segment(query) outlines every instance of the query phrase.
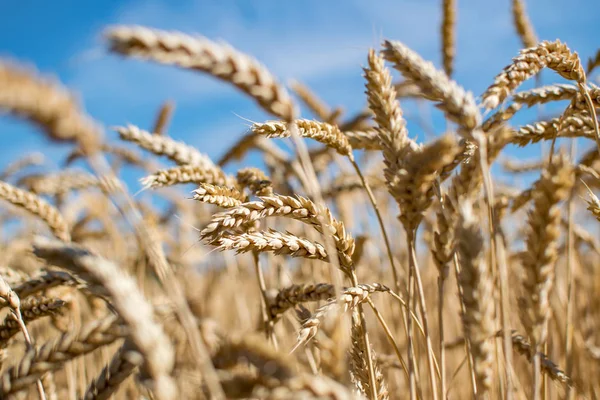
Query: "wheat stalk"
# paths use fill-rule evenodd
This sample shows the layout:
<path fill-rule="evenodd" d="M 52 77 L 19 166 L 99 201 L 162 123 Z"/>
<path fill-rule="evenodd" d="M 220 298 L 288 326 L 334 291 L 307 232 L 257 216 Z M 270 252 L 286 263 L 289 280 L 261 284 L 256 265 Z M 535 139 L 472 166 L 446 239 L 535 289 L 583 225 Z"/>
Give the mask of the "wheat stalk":
<path fill-rule="evenodd" d="M 160 108 L 153 126 L 152 132 L 158 135 L 164 135 L 173 113 L 174 107 L 174 103 L 170 101 L 166 101 Z"/>

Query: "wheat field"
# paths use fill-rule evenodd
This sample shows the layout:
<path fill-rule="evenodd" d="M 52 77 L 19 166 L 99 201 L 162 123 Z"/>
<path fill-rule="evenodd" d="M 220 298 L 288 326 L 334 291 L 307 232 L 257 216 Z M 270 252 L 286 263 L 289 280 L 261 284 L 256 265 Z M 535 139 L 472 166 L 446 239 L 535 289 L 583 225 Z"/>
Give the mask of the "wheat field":
<path fill-rule="evenodd" d="M 523 47 L 494 78 L 485 92 L 474 95 L 452 79 L 456 56 L 456 1 L 442 0 L 440 69 L 398 40 L 388 39 L 364 54 L 363 68 L 355 72 L 364 79 L 363 111 L 354 115 L 342 113 L 342 105 L 328 105 L 301 82 L 283 83 L 255 58 L 210 38 L 137 26 L 110 26 L 104 31 L 104 47 L 117 55 L 206 74 L 233 86 L 273 118 L 250 122 L 246 133 L 218 161 L 180 140 L 169 128 L 176 104 L 166 101 L 147 128 L 128 124 L 105 128 L 85 112 L 74 94 L 56 80 L 15 59 L 0 59 L 0 112 L 38 127 L 40 134 L 71 149 L 66 159 L 52 161 L 61 169 L 35 169 L 48 163 L 42 154 L 23 148 L 23 156 L 0 172 L 3 229 L 0 274 L 0 399 L 412 399 L 600 399 L 600 283 L 599 258 L 600 184 L 600 88 L 592 82 L 600 62 L 600 52 L 583 57 L 560 41 L 539 41 L 522 0 L 512 0 L 513 25 Z M 408 129 L 402 106 L 413 103 L 436 108 L 445 118 L 445 128 L 427 139 Z M 505 155 L 510 146 L 529 146 L 543 142 L 538 158 L 524 162 Z M 505 180 L 528 173 L 536 176 L 522 188 Z M 251 155 L 258 155 L 260 167 L 233 168 Z M 553 82 L 541 82 L 542 70 L 552 71 Z M 551 105 L 561 111 L 543 115 L 539 109 Z M 536 81 L 533 89 L 519 89 L 526 80 Z M 108 141 L 105 130 L 112 130 L 118 139 Z M 132 173 L 140 177 L 139 182 L 125 182 Z M 530 123 L 518 124 L 512 119 L 517 115 Z"/>

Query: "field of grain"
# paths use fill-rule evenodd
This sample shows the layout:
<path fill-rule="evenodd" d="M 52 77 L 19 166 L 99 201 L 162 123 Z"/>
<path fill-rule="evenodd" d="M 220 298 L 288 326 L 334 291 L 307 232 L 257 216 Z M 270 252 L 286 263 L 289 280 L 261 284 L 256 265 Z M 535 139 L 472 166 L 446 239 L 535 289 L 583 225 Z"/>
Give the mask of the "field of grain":
<path fill-rule="evenodd" d="M 441 69 L 392 37 L 363 55 L 364 109 L 356 115 L 345 114 L 299 82 L 283 83 L 255 58 L 209 38 L 136 26 L 110 26 L 104 33 L 104 46 L 115 54 L 206 74 L 233 86 L 272 116 L 272 120 L 249 122 L 247 133 L 218 161 L 182 141 L 169 129 L 176 105 L 167 101 L 149 126 L 124 125 L 105 128 L 118 133 L 119 141 L 108 140 L 102 124 L 85 113 L 75 95 L 59 82 L 14 59 L 0 60 L 0 112 L 38 127 L 40 134 L 73 150 L 62 160 L 51 160 L 62 169 L 40 174 L 36 167 L 47 162 L 42 154 L 23 149 L 21 158 L 0 172 L 1 221 L 4 225 L 0 269 L 0 399 L 372 399 L 600 399 L 600 242 L 595 236 L 600 230 L 600 132 L 599 128 L 600 88 L 593 83 L 600 54 L 580 55 L 561 41 L 539 41 L 521 0 L 512 0 L 513 24 L 524 48 L 493 78 L 486 92 L 474 95 L 452 79 L 456 53 L 456 0 L 442 1 Z M 431 138 L 408 130 L 402 106 L 416 102 L 443 112 L 446 127 Z M 506 148 L 544 143 L 535 161 L 522 162 L 506 157 Z M 527 173 L 537 177 L 522 187 L 507 184 L 507 177 Z M 261 167 L 234 168 L 250 156 L 259 157 Z M 555 82 L 541 82 L 539 72 L 550 69 Z M 535 83 L 533 90 L 519 88 L 527 79 Z M 139 182 L 125 182 L 132 173 L 142 177 Z M 531 123 L 518 125 L 512 118 L 517 115 Z M 85 169 L 71 167 L 83 161 Z"/>

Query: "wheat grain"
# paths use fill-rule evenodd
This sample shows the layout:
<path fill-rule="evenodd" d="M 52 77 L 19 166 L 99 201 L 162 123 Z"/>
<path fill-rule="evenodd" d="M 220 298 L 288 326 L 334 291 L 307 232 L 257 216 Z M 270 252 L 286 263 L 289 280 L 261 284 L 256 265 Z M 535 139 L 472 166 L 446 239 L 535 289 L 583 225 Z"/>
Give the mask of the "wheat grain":
<path fill-rule="evenodd" d="M 217 205 L 222 208 L 232 208 L 241 205 L 246 199 L 245 195 L 234 188 L 221 187 L 204 183 L 201 183 L 198 189 L 193 191 L 193 199 L 202 202 Z"/>

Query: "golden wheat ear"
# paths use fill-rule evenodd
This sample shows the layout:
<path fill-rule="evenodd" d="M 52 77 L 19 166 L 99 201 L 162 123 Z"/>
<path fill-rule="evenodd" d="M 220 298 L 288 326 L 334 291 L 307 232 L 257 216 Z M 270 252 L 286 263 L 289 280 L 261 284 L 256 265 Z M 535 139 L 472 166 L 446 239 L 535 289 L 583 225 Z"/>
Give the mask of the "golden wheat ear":
<path fill-rule="evenodd" d="M 252 57 L 238 51 L 224 43 L 216 43 L 198 35 L 192 36 L 177 32 L 170 32 L 135 26 L 116 26 L 106 30 L 105 34 L 110 50 L 123 55 L 207 73 L 215 77 L 232 84 L 251 97 L 268 112 L 286 121 L 292 121 L 296 113 L 294 104 L 286 89 L 281 85 L 265 67 Z"/>
<path fill-rule="evenodd" d="M 519 86 L 526 80 L 537 74 L 544 68 L 550 68 L 566 79 L 574 81 L 578 83 L 585 83 L 586 76 L 577 53 L 573 53 L 566 44 L 557 40 L 553 42 L 544 41 L 533 47 L 522 50 L 518 56 L 514 58 L 512 63 L 507 66 L 495 79 L 495 82 L 482 94 L 482 104 L 485 108 L 490 109 L 496 108 L 501 103 Z"/>

